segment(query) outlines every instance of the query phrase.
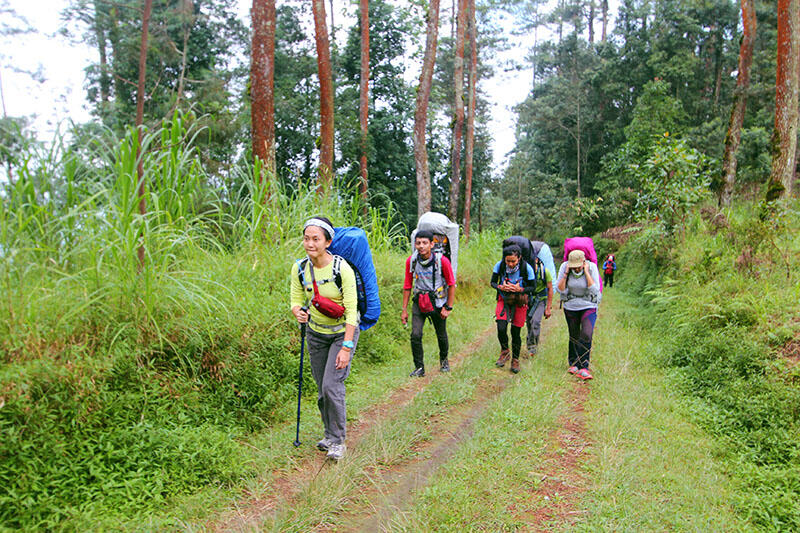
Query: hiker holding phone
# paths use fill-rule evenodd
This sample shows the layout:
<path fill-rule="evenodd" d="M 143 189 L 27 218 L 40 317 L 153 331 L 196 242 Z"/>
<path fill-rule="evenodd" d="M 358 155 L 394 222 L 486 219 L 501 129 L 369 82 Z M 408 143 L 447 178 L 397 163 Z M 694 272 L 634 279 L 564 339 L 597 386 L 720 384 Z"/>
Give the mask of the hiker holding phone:
<path fill-rule="evenodd" d="M 511 371 L 517 374 L 520 370 L 519 358 L 521 347 L 521 328 L 525 325 L 528 312 L 529 295 L 536 289 L 534 268 L 522 259 L 522 252 L 519 246 L 513 244 L 503 248 L 503 259 L 494 266 L 490 284 L 498 292 L 495 313 L 498 339 L 502 350 L 495 366 L 502 367 L 511 359 Z M 511 351 L 508 344 L 508 326 L 511 322 Z"/>
<path fill-rule="evenodd" d="M 560 294 L 569 333 L 568 361 L 569 365 L 568 372 L 575 375 L 584 380 L 593 379 L 589 367 L 593 331 L 597 316 L 597 309 L 601 299 L 601 294 L 599 286 L 599 272 L 596 264 L 587 260 L 584 251 L 576 249 L 569 252 L 568 260 L 561 264 L 557 278 L 557 289 Z"/>
<path fill-rule="evenodd" d="M 408 303 L 412 302 L 412 322 L 411 341 L 412 355 L 415 369 L 411 372 L 410 377 L 421 377 L 425 376 L 423 347 L 422 340 L 424 323 L 428 317 L 433 323 L 437 338 L 439 350 L 440 372 L 446 372 L 450 370 L 448 359 L 449 342 L 446 327 L 446 320 L 453 308 L 455 289 L 455 278 L 450 261 L 440 252 L 433 252 L 433 232 L 426 230 L 418 230 L 415 235 L 414 242 L 415 252 L 406 259 L 401 321 L 406 326 L 408 319 Z"/>
<path fill-rule="evenodd" d="M 291 273 L 291 309 L 299 324 L 307 323 L 307 341 L 312 374 L 318 388 L 318 405 L 324 427 L 324 437 L 316 444 L 319 449 L 327 452 L 328 458 L 339 461 L 346 451 L 345 441 L 346 429 L 345 381 L 350 371 L 350 363 L 359 337 L 356 280 L 354 271 L 346 261 L 328 251 L 335 232 L 329 219 L 319 216 L 310 219 L 305 223 L 303 233 L 303 247 L 308 257 L 294 262 Z"/>

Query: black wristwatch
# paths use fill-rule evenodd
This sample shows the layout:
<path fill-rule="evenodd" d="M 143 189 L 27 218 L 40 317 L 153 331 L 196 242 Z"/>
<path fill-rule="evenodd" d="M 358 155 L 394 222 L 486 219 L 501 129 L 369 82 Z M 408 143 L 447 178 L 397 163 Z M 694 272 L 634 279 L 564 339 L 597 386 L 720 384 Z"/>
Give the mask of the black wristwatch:
<path fill-rule="evenodd" d="M 446 304 L 443 306 L 446 310 L 451 311 L 453 310 L 453 307 Z"/>

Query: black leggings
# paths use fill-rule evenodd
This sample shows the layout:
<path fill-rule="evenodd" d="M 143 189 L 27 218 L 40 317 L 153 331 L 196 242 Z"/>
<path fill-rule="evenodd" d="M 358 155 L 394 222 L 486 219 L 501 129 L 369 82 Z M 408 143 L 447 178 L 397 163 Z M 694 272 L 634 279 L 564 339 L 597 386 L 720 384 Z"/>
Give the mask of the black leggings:
<path fill-rule="evenodd" d="M 507 333 L 508 324 L 508 320 L 497 320 L 497 327 L 498 339 L 502 350 L 508 350 L 508 331 Z M 512 324 L 511 328 L 512 344 L 512 358 L 518 359 L 519 357 L 521 346 L 521 327 L 517 327 Z"/>
<path fill-rule="evenodd" d="M 575 366 L 579 369 L 589 368 L 590 355 L 592 344 L 593 331 L 597 315 L 597 309 L 589 309 L 574 311 L 565 310 L 564 311 L 568 327 L 569 333 L 568 362 L 570 367 Z"/>

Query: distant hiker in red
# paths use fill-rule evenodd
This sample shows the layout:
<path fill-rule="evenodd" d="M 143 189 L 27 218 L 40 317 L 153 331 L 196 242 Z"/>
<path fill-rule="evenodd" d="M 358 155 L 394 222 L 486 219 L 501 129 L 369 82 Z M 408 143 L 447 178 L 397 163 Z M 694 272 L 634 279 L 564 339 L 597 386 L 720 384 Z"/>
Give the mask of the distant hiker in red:
<path fill-rule="evenodd" d="M 421 230 L 415 234 L 415 252 L 406 260 L 401 319 L 403 326 L 407 324 L 409 314 L 407 310 L 409 301 L 412 301 L 412 320 L 411 343 L 413 360 L 415 369 L 411 372 L 410 377 L 421 377 L 425 375 L 423 347 L 422 343 L 423 329 L 426 318 L 430 318 L 436 333 L 439 350 L 440 372 L 446 372 L 450 370 L 448 359 L 449 344 L 445 321 L 453 309 L 455 289 L 455 278 L 449 259 L 439 252 L 433 252 L 433 232 Z"/>
<path fill-rule="evenodd" d="M 521 249 L 516 245 L 510 245 L 503 249 L 503 259 L 494 266 L 490 285 L 497 290 L 497 303 L 495 311 L 498 339 L 502 350 L 495 366 L 502 367 L 511 357 L 511 371 L 517 374 L 520 370 L 519 358 L 521 346 L 521 328 L 525 325 L 528 311 L 529 296 L 537 287 L 534 269 L 521 258 Z M 508 339 L 508 325 L 511 321 L 512 350 L 509 352 Z"/>
<path fill-rule="evenodd" d="M 614 275 L 615 271 L 617 268 L 614 255 L 609 254 L 606 259 L 603 265 L 603 282 L 605 286 L 609 287 L 613 287 Z"/>
<path fill-rule="evenodd" d="M 601 294 L 598 283 L 599 273 L 596 264 L 586 259 L 584 251 L 580 250 L 572 250 L 568 256 L 568 261 L 561 264 L 558 275 L 557 289 L 560 294 L 569 332 L 568 362 L 569 366 L 568 371 L 584 380 L 592 379 L 592 375 L 589 370 L 589 365 L 593 331 L 597 315 L 597 309 L 601 299 Z"/>

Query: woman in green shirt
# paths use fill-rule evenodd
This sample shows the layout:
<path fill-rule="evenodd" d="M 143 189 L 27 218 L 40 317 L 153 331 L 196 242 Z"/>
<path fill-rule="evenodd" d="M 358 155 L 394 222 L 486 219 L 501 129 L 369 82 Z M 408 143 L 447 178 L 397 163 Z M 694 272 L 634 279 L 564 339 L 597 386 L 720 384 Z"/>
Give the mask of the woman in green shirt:
<path fill-rule="evenodd" d="M 318 388 L 318 405 L 324 427 L 324 437 L 316 444 L 319 449 L 327 452 L 328 457 L 338 461 L 345 454 L 346 416 L 345 389 L 344 382 L 350 371 L 350 364 L 358 338 L 358 316 L 355 274 L 349 264 L 339 256 L 333 256 L 328 250 L 335 233 L 332 223 L 326 217 L 313 217 L 305 223 L 303 233 L 303 246 L 308 258 L 299 260 L 292 266 L 291 281 L 291 309 L 298 322 L 308 324 L 307 331 L 308 349 L 312 373 Z M 324 301 L 322 305 L 315 305 L 320 299 Z"/>

